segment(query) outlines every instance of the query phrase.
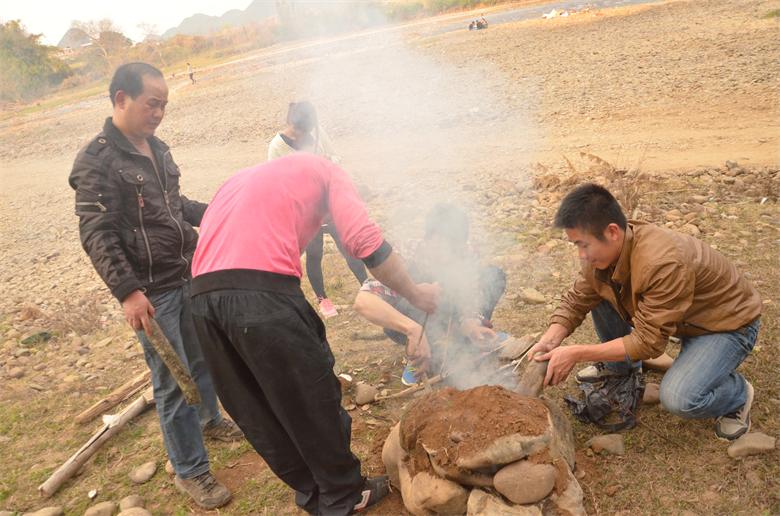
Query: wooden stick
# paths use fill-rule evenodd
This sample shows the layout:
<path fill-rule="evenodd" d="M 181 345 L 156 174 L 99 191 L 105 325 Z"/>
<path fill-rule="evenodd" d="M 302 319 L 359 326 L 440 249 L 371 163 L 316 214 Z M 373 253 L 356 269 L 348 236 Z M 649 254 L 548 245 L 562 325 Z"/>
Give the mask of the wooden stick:
<path fill-rule="evenodd" d="M 426 383 L 422 382 L 417 383 L 419 384 L 414 385 L 396 393 L 385 396 L 379 396 L 375 399 L 378 401 L 397 398 L 402 397 L 407 395 L 424 389 L 426 384 Z M 427 386 L 430 386 L 439 382 L 443 380 L 444 377 L 441 375 L 437 375 L 427 379 Z"/>
<path fill-rule="evenodd" d="M 126 400 L 143 389 L 150 381 L 151 373 L 149 369 L 123 384 L 105 397 L 101 399 L 75 417 L 75 423 L 80 424 L 84 424 Z"/>
<path fill-rule="evenodd" d="M 140 396 L 113 418 L 110 422 L 106 423 L 76 452 L 45 481 L 37 488 L 43 497 L 50 497 L 87 462 L 108 439 L 119 432 L 126 423 L 141 413 L 154 402 L 151 386 Z"/>
<path fill-rule="evenodd" d="M 147 334 L 147 338 L 173 376 L 182 392 L 186 402 L 189 405 L 199 405 L 201 402 L 200 394 L 195 383 L 192 379 L 188 370 L 184 365 L 154 319 L 150 319 L 150 322 L 152 330 L 151 334 Z"/>

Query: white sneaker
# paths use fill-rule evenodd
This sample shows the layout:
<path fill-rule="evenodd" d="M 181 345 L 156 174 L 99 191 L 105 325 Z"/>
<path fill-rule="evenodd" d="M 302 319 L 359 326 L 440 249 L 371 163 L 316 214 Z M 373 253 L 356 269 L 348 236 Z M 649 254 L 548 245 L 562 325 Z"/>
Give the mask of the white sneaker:
<path fill-rule="evenodd" d="M 736 412 L 719 417 L 716 421 L 716 427 L 715 429 L 717 437 L 729 440 L 735 440 L 750 430 L 751 424 L 750 412 L 754 398 L 754 389 L 751 383 L 746 380 L 746 403 Z"/>
<path fill-rule="evenodd" d="M 579 383 L 593 383 L 602 381 L 609 377 L 626 376 L 607 367 L 603 362 L 598 362 L 594 364 L 586 367 L 577 372 L 574 379 Z"/>

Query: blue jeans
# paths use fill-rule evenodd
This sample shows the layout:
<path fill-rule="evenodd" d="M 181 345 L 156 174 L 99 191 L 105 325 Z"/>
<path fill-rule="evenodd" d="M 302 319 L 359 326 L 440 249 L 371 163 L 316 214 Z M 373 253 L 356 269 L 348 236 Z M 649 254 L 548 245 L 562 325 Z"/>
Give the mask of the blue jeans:
<path fill-rule="evenodd" d="M 143 346 L 146 361 L 151 371 L 154 394 L 164 442 L 169 458 L 178 476 L 184 479 L 193 478 L 209 470 L 208 454 L 205 448 L 201 431 L 202 427 L 220 422 L 222 418 L 217 405 L 217 397 L 195 331 L 191 313 L 189 284 L 180 288 L 149 296 L 149 300 L 155 308 L 155 318 L 162 331 L 190 373 L 200 392 L 202 403 L 196 407 L 188 406 L 178 385 L 158 354 L 151 345 L 143 332 L 135 332 Z"/>
<path fill-rule="evenodd" d="M 757 319 L 751 323 L 733 332 L 712 333 L 699 336 L 682 338 L 681 350 L 671 367 L 665 374 L 660 386 L 660 402 L 667 411 L 686 419 L 699 419 L 714 418 L 735 412 L 746 403 L 746 379 L 735 370 L 754 348 L 761 322 Z M 598 337 L 604 342 L 627 335 L 632 329 L 618 314 L 608 302 L 604 301 L 591 312 Z M 625 361 L 606 364 L 611 368 L 628 372 L 629 368 L 638 364 Z"/>

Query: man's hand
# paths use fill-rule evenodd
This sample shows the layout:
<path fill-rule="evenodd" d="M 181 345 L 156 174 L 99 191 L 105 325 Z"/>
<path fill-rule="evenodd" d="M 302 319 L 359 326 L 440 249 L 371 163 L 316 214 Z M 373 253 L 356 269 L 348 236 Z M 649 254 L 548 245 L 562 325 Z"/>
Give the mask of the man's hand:
<path fill-rule="evenodd" d="M 544 386 L 555 385 L 565 380 L 568 376 L 576 363 L 580 362 L 578 353 L 581 346 L 573 345 L 571 346 L 559 347 L 535 357 L 535 361 L 549 361 L 546 375 L 544 381 Z"/>
<path fill-rule="evenodd" d="M 415 285 L 414 292 L 408 299 L 411 304 L 421 310 L 427 313 L 432 313 L 436 310 L 441 289 L 438 284 L 422 283 Z"/>
<path fill-rule="evenodd" d="M 529 361 L 534 359 L 535 355 L 542 353 L 547 353 L 558 347 L 566 336 L 568 336 L 568 330 L 561 324 L 553 323 L 534 346 L 529 349 L 526 356 Z M 547 359 L 537 358 L 538 361 L 543 361 Z"/>
<path fill-rule="evenodd" d="M 406 333 L 407 338 L 406 355 L 416 369 L 418 376 L 428 370 L 431 356 L 430 347 L 423 329 L 419 324 L 413 324 Z"/>
<path fill-rule="evenodd" d="M 138 331 L 143 329 L 147 334 L 151 334 L 150 318 L 154 316 L 155 310 L 153 306 L 148 299 L 140 290 L 136 290 L 125 298 L 121 303 L 123 308 L 126 320 L 134 330 Z"/>
<path fill-rule="evenodd" d="M 465 319 L 461 324 L 461 330 L 463 334 L 471 340 L 471 342 L 479 347 L 483 347 L 495 341 L 496 337 L 495 331 L 482 325 L 480 319 L 473 319 Z"/>

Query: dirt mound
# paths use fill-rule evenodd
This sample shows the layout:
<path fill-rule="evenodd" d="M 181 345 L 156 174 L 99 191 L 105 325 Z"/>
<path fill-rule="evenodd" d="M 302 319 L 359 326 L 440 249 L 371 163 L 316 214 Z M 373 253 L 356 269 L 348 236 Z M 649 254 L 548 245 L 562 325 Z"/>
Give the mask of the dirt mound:
<path fill-rule="evenodd" d="M 498 438 L 518 433 L 526 435 L 541 435 L 549 428 L 548 411 L 544 403 L 539 399 L 524 397 L 499 386 L 483 386 L 465 391 L 459 391 L 448 387 L 423 398 L 413 406 L 403 418 L 401 424 L 401 446 L 410 454 L 412 475 L 419 471 L 430 471 L 431 467 L 424 446 L 441 452 L 443 465 L 455 464 L 459 457 L 469 455 L 486 447 Z"/>

